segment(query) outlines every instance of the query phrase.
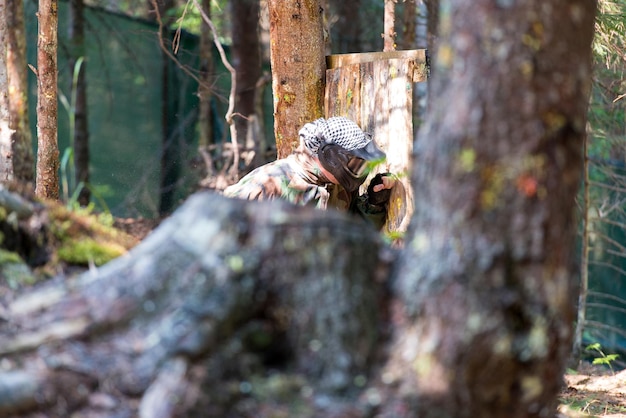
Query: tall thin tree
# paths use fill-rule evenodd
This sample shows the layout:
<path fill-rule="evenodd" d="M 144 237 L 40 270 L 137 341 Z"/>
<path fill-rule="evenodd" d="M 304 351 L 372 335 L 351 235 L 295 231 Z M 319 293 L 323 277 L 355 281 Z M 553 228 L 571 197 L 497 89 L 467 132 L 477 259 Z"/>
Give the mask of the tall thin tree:
<path fill-rule="evenodd" d="M 396 38 L 397 34 L 395 30 L 395 10 L 396 0 L 385 0 L 384 5 L 384 28 L 382 36 L 383 40 L 383 51 L 392 51 L 396 49 Z"/>
<path fill-rule="evenodd" d="M 37 70 L 38 93 L 37 98 L 37 124 L 38 144 L 36 174 L 36 195 L 42 198 L 59 199 L 59 158 L 57 121 L 58 123 L 57 83 L 58 15 L 58 0 L 40 0 L 38 14 Z"/>
<path fill-rule="evenodd" d="M 171 91 L 172 76 L 170 67 L 171 61 L 168 51 L 162 50 L 161 73 L 162 86 L 161 113 L 162 135 L 159 214 L 164 215 L 168 214 L 174 207 L 174 194 L 181 167 L 179 143 L 172 117 L 177 104 L 177 95 Z M 167 48 L 171 48 L 171 32 L 169 26 L 174 18 L 167 13 L 174 7 L 174 0 L 151 0 L 154 8 L 154 13 L 160 29 L 159 33 L 160 41 Z"/>
<path fill-rule="evenodd" d="M 2 52 L 2 65 L 3 85 L 2 106 L 4 114 L 2 119 L 7 125 L 2 128 L 2 148 L 0 160 L 0 179 L 5 180 L 15 179 L 29 182 L 34 179 L 34 161 L 28 111 L 28 97 L 24 15 L 23 0 L 4 0 L 2 16 L 7 18 L 1 22 L 5 29 L 0 44 L 6 47 Z"/>
<path fill-rule="evenodd" d="M 241 0 L 229 3 L 231 16 L 232 46 L 233 65 L 236 70 L 236 84 L 237 88 L 234 111 L 236 116 L 233 121 L 236 125 L 237 139 L 237 144 L 245 144 L 249 133 L 249 124 L 254 121 L 255 105 L 256 85 L 261 76 L 261 54 L 259 32 L 259 20 L 260 4 L 258 0 Z M 252 146 L 255 144 L 247 144 Z"/>
<path fill-rule="evenodd" d="M 85 206 L 90 202 L 89 175 L 89 161 L 90 157 L 87 102 L 87 85 L 85 76 L 87 63 L 85 59 L 86 52 L 84 26 L 84 0 L 70 0 L 70 20 L 68 26 L 69 38 L 71 49 L 69 63 L 70 73 L 75 75 L 72 79 L 71 93 L 76 99 L 71 101 L 74 105 L 72 110 L 73 126 L 73 142 L 76 185 L 83 185 L 79 192 L 78 201 L 80 205 Z"/>
<path fill-rule="evenodd" d="M 213 67 L 214 69 L 213 56 L 213 43 L 212 32 L 208 24 L 201 19 L 200 45 L 199 54 L 200 63 L 198 92 L 199 102 L 198 127 L 199 125 L 199 142 L 198 140 L 199 153 L 203 156 L 206 169 L 206 175 L 209 179 L 214 173 L 214 166 L 210 148 L 214 143 L 214 124 L 212 116 L 212 88 L 214 80 Z M 202 0 L 201 7 L 209 19 L 211 15 L 211 0 Z"/>
<path fill-rule="evenodd" d="M 6 14 L 6 0 L 0 0 L 0 44 L 2 48 L 0 51 L 0 181 L 10 180 L 13 176 L 12 163 L 11 136 L 11 131 L 9 123 L 9 109 L 7 61 L 7 22 L 5 18 Z"/>

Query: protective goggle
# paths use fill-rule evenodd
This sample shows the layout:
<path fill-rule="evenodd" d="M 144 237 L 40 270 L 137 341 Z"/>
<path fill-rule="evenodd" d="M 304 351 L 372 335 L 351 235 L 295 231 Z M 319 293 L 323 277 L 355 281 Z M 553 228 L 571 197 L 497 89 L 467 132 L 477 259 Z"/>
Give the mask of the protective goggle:
<path fill-rule="evenodd" d="M 367 161 L 359 157 L 351 156 L 347 162 L 346 167 L 352 175 L 358 178 L 362 177 L 365 174 L 368 167 Z"/>

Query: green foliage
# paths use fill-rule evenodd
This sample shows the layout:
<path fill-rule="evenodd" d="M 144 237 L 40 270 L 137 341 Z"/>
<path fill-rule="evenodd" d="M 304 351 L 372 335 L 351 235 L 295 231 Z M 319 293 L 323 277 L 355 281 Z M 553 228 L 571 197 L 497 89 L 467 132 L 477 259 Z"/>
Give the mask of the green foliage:
<path fill-rule="evenodd" d="M 593 359 L 592 364 L 597 365 L 601 365 L 609 367 L 614 374 L 614 370 L 612 364 L 615 361 L 619 358 L 619 354 L 605 354 L 601 348 L 601 344 L 596 342 L 588 345 L 585 349 L 587 351 L 593 352 L 598 356 Z"/>
<path fill-rule="evenodd" d="M 167 11 L 166 20 L 174 22 L 171 26 L 172 30 L 181 29 L 196 35 L 200 35 L 203 22 L 203 17 L 191 1 L 176 6 Z M 230 31 L 230 17 L 227 8 L 227 0 L 212 0 L 210 13 L 206 13 L 216 27 L 217 31 L 220 35 L 220 42 L 226 44 L 231 44 Z M 198 0 L 198 4 L 202 4 L 202 0 Z"/>
<path fill-rule="evenodd" d="M 72 82 L 71 96 L 70 100 L 61 92 L 59 92 L 59 100 L 68 114 L 69 120 L 69 140 L 70 146 L 65 149 L 60 162 L 61 180 L 64 200 L 67 202 L 69 198 L 69 193 L 75 188 L 74 181 L 74 145 L 75 129 L 76 97 L 78 77 L 85 57 L 79 57 L 76 61 L 74 68 Z"/>
<path fill-rule="evenodd" d="M 79 216 L 86 217 L 90 216 L 94 216 L 99 223 L 104 226 L 108 227 L 112 227 L 114 223 L 114 218 L 110 211 L 100 212 L 95 212 L 95 205 L 92 201 L 87 207 L 80 206 L 76 201 L 73 201 L 72 205 L 68 205 L 68 208 Z"/>
<path fill-rule="evenodd" d="M 605 64 L 607 68 L 623 65 L 626 57 L 626 41 L 623 34 L 626 33 L 626 1 L 622 0 L 600 0 L 598 4 L 598 13 L 596 21 L 595 36 L 593 44 L 593 51 L 597 59 Z"/>
<path fill-rule="evenodd" d="M 88 187 L 84 182 L 75 183 L 74 145 L 75 129 L 76 97 L 78 77 L 85 57 L 79 57 L 76 62 L 73 73 L 71 95 L 70 101 L 62 92 L 59 92 L 59 100 L 68 114 L 69 124 L 69 145 L 64 151 L 60 163 L 60 176 L 63 194 L 63 200 L 69 208 L 77 209 L 81 207 L 78 203 L 78 198 L 83 188 Z M 89 187 L 92 195 L 97 200 L 101 207 L 101 209 L 111 217 L 110 211 L 105 201 L 103 196 L 98 189 Z M 89 212 L 93 211 L 93 205 L 90 204 Z"/>
<path fill-rule="evenodd" d="M 82 265 L 86 265 L 91 262 L 98 266 L 102 265 L 122 255 L 126 252 L 126 248 L 111 242 L 99 242 L 90 238 L 80 238 L 82 239 L 66 240 L 58 250 L 58 255 L 59 259 L 71 264 Z"/>
<path fill-rule="evenodd" d="M 50 216 L 52 220 L 50 224 L 50 231 L 54 239 L 54 246 L 57 250 L 56 257 L 60 261 L 76 265 L 87 265 L 91 263 L 101 265 L 125 253 L 136 244 L 136 240 L 132 237 L 113 227 L 113 218 L 109 212 L 97 214 L 92 213 L 94 206 L 69 208 L 61 205 L 49 207 Z"/>
<path fill-rule="evenodd" d="M 623 80 L 626 67 L 626 40 L 623 35 L 626 31 L 626 0 L 599 0 L 593 47 L 595 67 L 588 113 L 589 131 L 587 146 L 587 155 L 590 159 L 589 174 L 591 182 L 614 185 L 621 180 L 616 177 L 615 167 L 611 165 L 623 159 L 624 137 L 624 126 L 626 126 L 626 100 L 622 97 L 626 89 L 626 84 Z M 590 208 L 598 207 L 609 198 L 608 188 L 590 187 Z"/>

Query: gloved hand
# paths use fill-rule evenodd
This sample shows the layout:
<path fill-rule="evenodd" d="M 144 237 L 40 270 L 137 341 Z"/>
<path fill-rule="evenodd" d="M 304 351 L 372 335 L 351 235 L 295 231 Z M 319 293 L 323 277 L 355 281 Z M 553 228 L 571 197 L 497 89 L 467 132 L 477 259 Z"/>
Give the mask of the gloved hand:
<path fill-rule="evenodd" d="M 383 184 L 383 177 L 392 175 L 389 173 L 378 173 L 371 181 L 369 185 L 367 190 L 368 198 L 368 203 L 372 205 L 381 206 L 385 204 L 389 201 L 391 193 L 391 188 L 385 188 L 378 191 L 374 191 L 374 188 L 376 185 Z"/>

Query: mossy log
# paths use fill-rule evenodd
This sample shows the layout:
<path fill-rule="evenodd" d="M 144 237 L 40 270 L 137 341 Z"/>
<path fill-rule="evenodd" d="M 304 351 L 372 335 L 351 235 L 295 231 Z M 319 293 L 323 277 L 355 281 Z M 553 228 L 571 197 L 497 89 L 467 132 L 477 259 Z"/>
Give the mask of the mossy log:
<path fill-rule="evenodd" d="M 89 207 L 72 210 L 57 201 L 44 201 L 35 197 L 31 186 L 17 183 L 0 184 L 0 297 L 6 292 L 5 286 L 15 289 L 55 275 L 64 274 L 71 270 L 79 270 L 87 268 L 90 264 L 98 266 L 122 255 L 138 243 L 138 239 L 113 226 L 114 220 L 110 214 L 94 214 Z"/>
<path fill-rule="evenodd" d="M 278 410 L 300 416 L 326 416 L 364 406 L 332 403 L 332 395 L 355 396 L 367 381 L 370 364 L 383 337 L 381 309 L 386 303 L 385 279 L 393 254 L 370 226 L 343 214 L 298 208 L 278 202 L 247 202 L 230 200 L 208 191 L 195 195 L 128 254 L 76 278 L 46 283 L 0 306 L 0 416 L 37 417 L 44 410 L 47 416 L 99 417 L 270 416 Z"/>

